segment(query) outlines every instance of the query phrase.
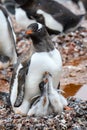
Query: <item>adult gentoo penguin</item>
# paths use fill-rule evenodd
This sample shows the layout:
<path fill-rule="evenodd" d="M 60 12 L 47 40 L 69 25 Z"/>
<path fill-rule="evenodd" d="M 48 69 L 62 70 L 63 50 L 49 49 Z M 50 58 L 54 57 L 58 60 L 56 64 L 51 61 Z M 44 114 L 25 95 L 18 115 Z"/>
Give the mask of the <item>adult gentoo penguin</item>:
<path fill-rule="evenodd" d="M 41 25 L 43 24 L 36 23 L 32 23 L 27 29 L 26 34 L 30 36 L 33 42 L 34 49 L 34 53 L 31 55 L 30 64 L 29 62 L 27 69 L 27 73 L 24 68 L 24 72 L 23 70 L 24 66 L 20 64 L 18 67 L 18 68 L 15 73 L 17 73 L 16 74 L 13 79 L 11 86 L 11 93 L 10 97 L 11 103 L 15 112 L 16 113 L 27 114 L 30 107 L 31 101 L 32 98 L 40 93 L 39 87 L 38 87 L 40 82 L 41 82 L 44 72 L 48 72 L 51 73 L 53 82 L 53 85 L 56 89 L 59 83 L 61 73 L 62 69 L 62 61 L 61 56 L 59 52 L 54 46 L 50 38 L 50 37 L 47 32 L 45 26 Z M 24 84 L 25 92 L 22 104 L 18 106 L 18 105 L 16 106 L 15 104 L 18 93 L 19 93 L 18 88 L 21 88 L 20 83 L 19 85 L 17 78 L 18 80 L 18 75 L 20 75 L 21 71 L 24 73 L 25 73 L 25 80 Z"/>
<path fill-rule="evenodd" d="M 25 3 L 25 4 L 21 6 L 21 5 L 17 8 L 16 9 L 16 13 L 15 15 L 17 23 L 24 27 L 25 25 L 25 28 L 27 23 L 27 25 L 29 24 L 30 26 L 31 22 L 29 21 L 35 20 L 45 25 L 50 33 L 52 32 L 53 33 L 64 32 L 68 31 L 72 31 L 76 29 L 79 25 L 81 21 L 84 17 L 84 15 L 76 15 L 57 1 L 55 0 L 32 0 Z M 25 17 L 26 24 L 24 23 L 22 19 L 24 19 Z"/>
<path fill-rule="evenodd" d="M 12 64 L 15 64 L 17 61 L 16 45 L 16 37 L 13 29 L 11 20 L 5 8 L 1 5 L 0 6 L 0 55 L 7 56 L 10 60 Z"/>

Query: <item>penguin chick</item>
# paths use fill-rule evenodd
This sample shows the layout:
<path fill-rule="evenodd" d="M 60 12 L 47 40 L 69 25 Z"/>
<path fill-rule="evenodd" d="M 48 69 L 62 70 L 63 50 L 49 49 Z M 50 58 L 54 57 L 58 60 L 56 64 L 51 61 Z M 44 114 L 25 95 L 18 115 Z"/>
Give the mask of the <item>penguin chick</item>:
<path fill-rule="evenodd" d="M 16 38 L 12 25 L 11 20 L 5 8 L 1 5 L 0 6 L 0 53 L 1 55 L 9 57 L 10 60 L 12 64 L 13 64 L 17 63 L 17 59 L 16 46 Z"/>
<path fill-rule="evenodd" d="M 61 94 L 59 93 L 60 100 L 63 105 L 63 107 L 68 105 L 66 98 Z"/>
<path fill-rule="evenodd" d="M 46 79 L 44 80 L 39 84 L 39 88 L 41 93 L 41 98 L 40 96 L 39 100 L 36 101 L 31 107 L 28 113 L 29 116 L 34 116 L 32 115 L 37 116 L 44 116 L 48 114 L 48 110 L 49 102 L 47 88 L 48 90 L 48 80 Z"/>
<path fill-rule="evenodd" d="M 63 110 L 63 102 L 61 102 L 62 100 L 60 96 L 60 93 L 59 95 L 57 91 L 53 86 L 52 76 L 49 74 L 48 82 L 49 84 L 49 90 L 48 95 L 50 103 L 53 109 L 54 114 L 55 113 L 59 113 L 60 114 Z"/>
<path fill-rule="evenodd" d="M 60 97 L 61 103 L 64 105 L 62 106 L 67 106 L 68 104 L 66 98 L 60 93 L 64 93 L 64 91 L 60 89 L 57 90 L 57 91 Z"/>

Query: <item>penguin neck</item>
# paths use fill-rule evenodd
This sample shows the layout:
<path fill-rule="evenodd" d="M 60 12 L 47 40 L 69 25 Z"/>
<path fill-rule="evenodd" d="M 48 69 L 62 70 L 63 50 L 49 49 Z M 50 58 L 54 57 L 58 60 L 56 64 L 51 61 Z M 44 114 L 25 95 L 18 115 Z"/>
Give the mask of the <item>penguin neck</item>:
<path fill-rule="evenodd" d="M 44 37 L 32 36 L 31 38 L 33 42 L 34 47 L 36 52 L 48 52 L 54 50 L 54 46 L 49 36 L 48 35 Z"/>
<path fill-rule="evenodd" d="M 49 78 L 49 93 L 52 93 L 54 90 L 53 86 L 53 82 L 51 78 Z"/>

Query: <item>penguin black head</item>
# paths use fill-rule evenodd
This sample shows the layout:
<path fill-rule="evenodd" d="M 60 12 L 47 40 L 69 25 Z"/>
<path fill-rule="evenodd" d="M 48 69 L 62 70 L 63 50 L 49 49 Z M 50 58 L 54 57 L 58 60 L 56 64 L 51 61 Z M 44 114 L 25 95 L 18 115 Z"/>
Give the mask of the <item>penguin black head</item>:
<path fill-rule="evenodd" d="M 35 51 L 40 52 L 48 52 L 54 49 L 54 46 L 48 33 L 44 25 L 43 25 L 39 23 L 34 23 L 30 25 L 29 25 L 24 35 L 27 37 L 31 36 L 29 37 L 32 39 L 35 50 Z"/>
<path fill-rule="evenodd" d="M 35 36 L 42 37 L 46 35 L 47 33 L 46 34 L 46 30 L 45 26 L 39 23 L 34 23 L 30 25 L 27 27 L 26 35 Z"/>

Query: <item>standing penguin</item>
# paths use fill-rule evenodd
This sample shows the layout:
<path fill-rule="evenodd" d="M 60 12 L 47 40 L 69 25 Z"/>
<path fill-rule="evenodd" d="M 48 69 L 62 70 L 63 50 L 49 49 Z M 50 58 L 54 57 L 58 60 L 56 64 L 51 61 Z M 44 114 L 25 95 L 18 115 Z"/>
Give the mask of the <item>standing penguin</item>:
<path fill-rule="evenodd" d="M 47 28 L 50 34 L 51 33 L 56 33 L 61 32 L 72 31 L 76 29 L 80 24 L 80 23 L 84 17 L 84 15 L 76 15 L 57 1 L 55 0 L 33 0 L 26 2 L 24 5 L 20 6 L 17 8 L 16 7 L 16 12 L 15 16 L 17 23 L 24 27 L 25 25 L 25 27 L 31 24 L 32 20 L 35 20 L 40 23 L 44 24 Z M 24 19 L 25 17 L 26 25 L 25 22 L 21 19 Z"/>
<path fill-rule="evenodd" d="M 22 104 L 18 106 L 15 105 L 16 99 L 19 92 L 18 91 L 18 84 L 21 89 L 21 87 L 18 82 L 18 80 L 14 80 L 18 78 L 20 68 L 22 68 L 22 73 L 23 71 L 23 66 L 20 65 L 15 73 L 17 73 L 17 75 L 12 82 L 13 82 L 11 86 L 11 93 L 10 97 L 11 103 L 15 112 L 16 113 L 27 114 L 30 107 L 31 100 L 34 96 L 39 95 L 40 91 L 38 86 L 42 79 L 44 72 L 48 72 L 52 74 L 53 83 L 53 87 L 54 85 L 56 89 L 57 88 L 59 83 L 61 73 L 62 69 L 62 61 L 61 56 L 59 52 L 54 46 L 52 42 L 50 37 L 47 32 L 45 26 L 41 25 L 43 24 L 36 23 L 32 23 L 27 29 L 26 34 L 30 36 L 33 42 L 34 50 L 35 51 L 31 56 L 31 58 L 27 68 L 28 68 L 26 73 L 25 74 L 25 80 L 24 84 L 25 86 L 25 90 Z M 16 87 L 14 86 L 17 85 Z M 21 71 L 20 72 L 21 74 Z"/>
<path fill-rule="evenodd" d="M 12 25 L 11 20 L 5 8 L 1 5 L 0 6 L 0 55 L 7 56 L 10 60 L 12 64 L 15 64 L 17 61 L 16 45 L 16 38 Z"/>

